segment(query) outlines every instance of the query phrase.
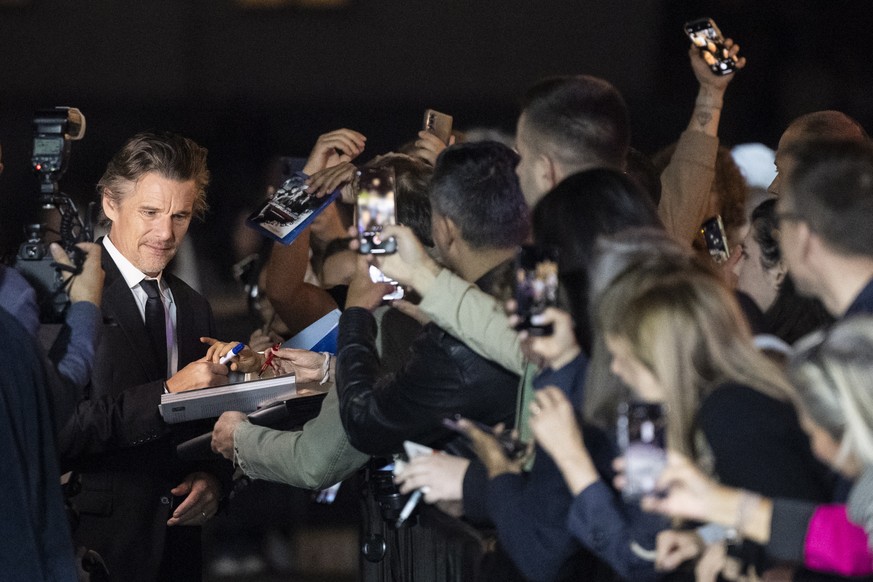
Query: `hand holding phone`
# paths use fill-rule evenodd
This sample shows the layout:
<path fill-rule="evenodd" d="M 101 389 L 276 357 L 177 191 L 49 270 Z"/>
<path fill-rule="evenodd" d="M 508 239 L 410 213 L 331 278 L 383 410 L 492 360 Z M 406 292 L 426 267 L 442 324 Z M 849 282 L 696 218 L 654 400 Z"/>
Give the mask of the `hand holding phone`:
<path fill-rule="evenodd" d="M 541 336 L 552 335 L 553 329 L 551 324 L 538 324 L 537 319 L 546 309 L 557 305 L 558 283 L 558 266 L 556 249 L 531 245 L 525 245 L 518 251 L 515 263 L 515 297 L 518 322 L 515 327 L 516 330 L 527 330 L 530 335 Z"/>
<path fill-rule="evenodd" d="M 432 109 L 428 109 L 425 111 L 422 129 L 437 136 L 445 145 L 448 145 L 451 137 L 453 120 L 452 116 L 440 112 Z"/>
<path fill-rule="evenodd" d="M 730 48 L 725 45 L 725 40 L 721 32 L 713 20 L 709 18 L 702 18 L 685 23 L 684 28 L 685 32 L 692 42 L 700 51 L 703 58 L 714 74 L 722 76 L 734 73 L 738 68 L 736 59 L 731 54 Z"/>
<path fill-rule="evenodd" d="M 470 423 L 483 432 L 494 437 L 500 445 L 508 458 L 514 460 L 521 458 L 527 451 L 527 445 L 519 440 L 512 429 L 505 429 L 496 434 L 493 428 L 481 422 L 465 419 Z M 453 417 L 442 419 L 442 425 L 446 428 L 467 436 L 466 431 L 458 424 L 462 418 L 460 414 L 455 414 Z"/>
<path fill-rule="evenodd" d="M 626 501 L 637 501 L 643 496 L 656 493 L 658 479 L 666 466 L 667 460 L 665 445 L 665 418 L 663 408 L 660 404 L 628 402 L 620 404 L 617 424 L 617 434 L 619 446 L 624 455 L 626 484 L 622 493 Z"/>
<path fill-rule="evenodd" d="M 369 274 L 372 282 L 377 283 L 383 283 L 383 282 L 392 284 L 395 288 L 393 292 L 385 295 L 381 299 L 388 301 L 398 300 L 404 298 L 404 289 L 398 282 L 389 278 L 380 270 L 374 265 L 370 265 L 369 270 Z"/>

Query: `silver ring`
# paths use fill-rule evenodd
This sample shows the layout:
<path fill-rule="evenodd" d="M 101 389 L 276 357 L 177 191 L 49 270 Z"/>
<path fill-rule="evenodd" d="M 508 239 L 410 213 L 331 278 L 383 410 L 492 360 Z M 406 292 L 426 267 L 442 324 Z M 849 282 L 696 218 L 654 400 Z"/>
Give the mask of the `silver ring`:
<path fill-rule="evenodd" d="M 202 511 L 201 510 L 201 514 L 203 517 L 204 521 L 209 519 L 206 513 Z"/>

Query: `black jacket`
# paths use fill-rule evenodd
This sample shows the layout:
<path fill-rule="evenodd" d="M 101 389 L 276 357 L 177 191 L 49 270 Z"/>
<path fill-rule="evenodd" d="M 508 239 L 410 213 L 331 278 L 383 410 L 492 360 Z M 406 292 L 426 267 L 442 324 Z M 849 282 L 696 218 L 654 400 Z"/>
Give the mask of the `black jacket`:
<path fill-rule="evenodd" d="M 511 427 L 514 423 L 518 376 L 476 354 L 463 343 L 434 324 L 427 324 L 410 347 L 411 355 L 400 372 L 379 378 L 380 362 L 376 347 L 376 321 L 366 309 L 352 308 L 345 311 L 340 320 L 337 362 L 337 384 L 342 422 L 352 445 L 363 452 L 376 455 L 400 451 L 405 439 L 437 448 L 460 452 L 459 435 L 441 426 L 441 420 L 457 413 L 490 426 L 502 421 Z M 476 282 L 483 288 L 483 278 Z"/>
<path fill-rule="evenodd" d="M 181 434 L 191 428 L 184 425 L 172 428 L 164 423 L 158 411 L 166 371 L 161 369 L 149 342 L 145 327 L 134 298 L 123 277 L 108 253 L 103 252 L 102 263 L 105 273 L 102 308 L 106 321 L 98 348 L 92 380 L 72 417 L 59 436 L 59 451 L 66 467 L 81 473 L 82 491 L 71 500 L 80 514 L 79 525 L 73 536 L 76 542 L 100 553 L 106 561 L 112 579 L 128 582 L 164 579 L 200 579 L 200 527 L 184 526 L 169 528 L 165 525 L 176 501 L 170 492 L 187 474 L 207 467 L 180 461 L 175 453 L 176 442 L 195 435 Z M 216 337 L 212 314 L 208 301 L 179 279 L 166 272 L 164 276 L 172 292 L 177 314 L 178 369 L 205 355 L 207 347 L 198 340 L 202 336 Z M 208 469 L 224 478 L 217 466 Z M 170 569 L 173 574 L 161 573 L 161 567 Z"/>

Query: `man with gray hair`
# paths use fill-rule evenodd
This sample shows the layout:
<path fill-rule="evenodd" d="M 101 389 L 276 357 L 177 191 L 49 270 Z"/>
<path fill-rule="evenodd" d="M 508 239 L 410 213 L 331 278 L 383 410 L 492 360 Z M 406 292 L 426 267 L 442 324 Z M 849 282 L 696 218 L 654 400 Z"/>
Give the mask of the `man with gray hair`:
<path fill-rule="evenodd" d="M 207 347 L 200 338 L 215 335 L 211 308 L 202 296 L 164 269 L 180 246 L 193 216 L 206 210 L 205 189 L 209 180 L 205 150 L 189 139 L 173 134 L 140 134 L 130 139 L 112 159 L 98 185 L 105 215 L 111 223 L 109 234 L 102 239 L 105 279 L 101 311 L 108 320 L 98 346 L 93 377 L 73 416 L 60 433 L 60 453 L 65 465 L 81 474 L 81 492 L 73 498 L 81 520 L 74 534 L 76 542 L 102 554 L 113 580 L 199 580 L 201 576 L 200 526 L 216 512 L 222 488 L 215 472 L 179 460 L 175 454 L 175 442 L 158 412 L 161 394 L 224 384 L 227 380 L 228 367 L 204 360 Z"/>

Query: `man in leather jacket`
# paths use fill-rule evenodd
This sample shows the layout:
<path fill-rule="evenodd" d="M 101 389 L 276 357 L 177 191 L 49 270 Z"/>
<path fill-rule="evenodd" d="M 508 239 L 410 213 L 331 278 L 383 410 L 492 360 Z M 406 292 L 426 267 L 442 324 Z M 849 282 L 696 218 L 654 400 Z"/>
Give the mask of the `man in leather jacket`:
<path fill-rule="evenodd" d="M 410 347 L 411 354 L 403 370 L 379 379 L 379 358 L 376 346 L 376 321 L 368 309 L 369 303 L 353 282 L 340 324 L 337 360 L 337 384 L 342 422 L 352 445 L 363 452 L 379 455 L 401 450 L 403 441 L 409 440 L 443 449 L 459 437 L 442 425 L 442 420 L 457 414 L 492 425 L 499 423 L 514 424 L 518 375 L 474 353 L 469 347 L 434 324 L 428 323 Z M 515 173 L 518 157 L 511 149 L 496 143 L 485 142 L 448 148 L 437 161 L 431 185 L 432 234 L 443 265 L 486 292 L 498 296 L 501 282 L 509 282 L 511 261 L 518 247 L 526 238 L 528 227 L 527 208 Z"/>

